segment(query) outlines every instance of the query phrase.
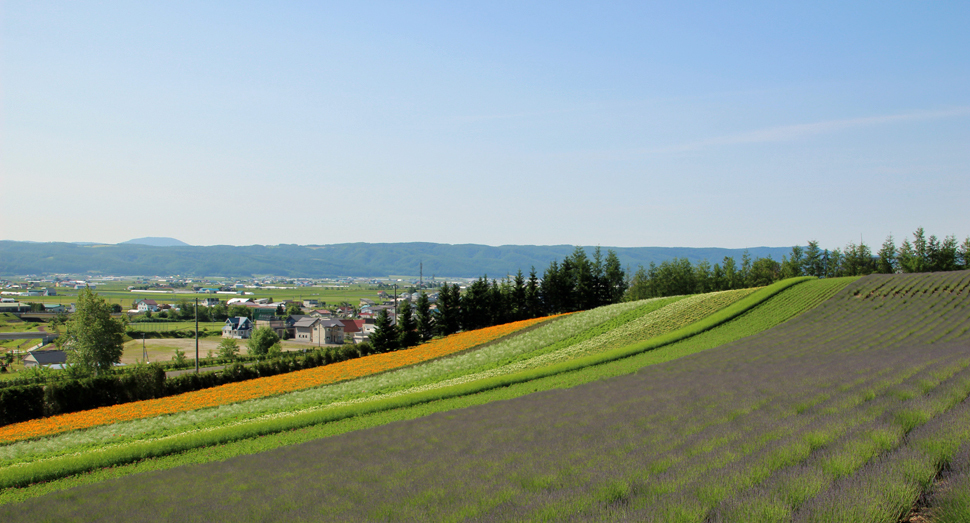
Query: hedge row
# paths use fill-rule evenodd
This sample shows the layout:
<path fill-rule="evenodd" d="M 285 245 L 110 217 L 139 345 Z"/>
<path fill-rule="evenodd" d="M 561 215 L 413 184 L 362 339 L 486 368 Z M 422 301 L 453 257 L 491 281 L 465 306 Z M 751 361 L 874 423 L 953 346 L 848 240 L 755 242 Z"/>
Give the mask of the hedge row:
<path fill-rule="evenodd" d="M 319 349 L 305 354 L 285 353 L 276 359 L 259 361 L 251 365 L 235 362 L 220 371 L 189 373 L 169 378 L 165 378 L 165 369 L 158 364 L 138 365 L 124 371 L 115 371 L 95 377 L 79 379 L 66 379 L 0 388 L 0 426 L 38 418 L 118 404 L 173 395 L 261 377 L 287 373 L 360 357 L 372 353 L 371 345 L 365 344 Z"/>
<path fill-rule="evenodd" d="M 0 390 L 0 424 L 16 423 L 42 417 L 128 402 L 161 397 L 164 393 L 165 371 L 156 365 L 140 365 L 128 372 L 117 374 L 109 374 L 80 379 L 52 381 L 46 384 L 37 384 L 9 387 Z"/>
<path fill-rule="evenodd" d="M 359 357 L 368 353 L 366 345 L 356 346 L 347 345 L 339 348 L 329 348 L 313 351 L 300 356 L 287 355 L 271 360 L 259 361 L 252 365 L 245 365 L 239 362 L 232 363 L 220 371 L 197 373 L 189 373 L 165 379 L 165 395 L 174 395 L 217 386 L 225 384 L 281 374 L 312 368 Z"/>

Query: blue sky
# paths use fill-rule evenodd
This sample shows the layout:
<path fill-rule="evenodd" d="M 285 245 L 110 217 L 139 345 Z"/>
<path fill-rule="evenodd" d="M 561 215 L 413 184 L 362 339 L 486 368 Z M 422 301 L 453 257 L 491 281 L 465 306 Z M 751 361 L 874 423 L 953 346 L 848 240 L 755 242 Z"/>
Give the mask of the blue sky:
<path fill-rule="evenodd" d="M 382 2 L 308 3 L 232 2 L 6 2 L 0 12 L 0 240 L 119 242 L 142 236 L 171 236 L 195 245 L 428 241 L 446 243 L 725 247 L 788 246 L 816 239 L 829 249 L 860 240 L 877 247 L 890 232 L 900 239 L 921 225 L 938 236 L 970 234 L 965 208 L 970 192 L 970 8 L 967 2 L 777 3 L 662 3 Z"/>

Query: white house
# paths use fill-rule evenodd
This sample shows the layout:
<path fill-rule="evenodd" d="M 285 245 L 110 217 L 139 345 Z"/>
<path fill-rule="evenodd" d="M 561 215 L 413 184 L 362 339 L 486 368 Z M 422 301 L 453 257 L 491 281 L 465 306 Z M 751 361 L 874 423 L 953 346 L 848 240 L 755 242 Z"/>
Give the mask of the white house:
<path fill-rule="evenodd" d="M 253 331 L 253 325 L 250 319 L 246 317 L 233 317 L 227 319 L 222 330 L 222 338 L 248 339 Z"/>
<path fill-rule="evenodd" d="M 137 301 L 137 312 L 158 312 L 159 307 L 156 301 L 149 299 Z"/>

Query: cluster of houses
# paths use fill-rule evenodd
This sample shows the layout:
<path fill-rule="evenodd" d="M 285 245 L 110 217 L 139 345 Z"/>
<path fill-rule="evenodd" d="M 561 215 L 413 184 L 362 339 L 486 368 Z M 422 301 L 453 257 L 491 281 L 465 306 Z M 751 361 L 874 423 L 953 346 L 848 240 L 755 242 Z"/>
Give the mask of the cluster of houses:
<path fill-rule="evenodd" d="M 377 295 L 381 302 L 365 298 L 361 299 L 357 310 L 349 306 L 342 306 L 331 309 L 315 309 L 319 304 L 317 300 L 304 300 L 302 305 L 306 315 L 292 315 L 284 319 L 276 316 L 277 306 L 286 304 L 245 298 L 236 298 L 228 300 L 226 305 L 242 305 L 253 308 L 253 321 L 245 317 L 234 317 L 226 319 L 222 334 L 225 338 L 247 339 L 255 328 L 268 327 L 274 330 L 281 338 L 318 345 L 342 344 L 347 342 L 360 343 L 368 340 L 375 329 L 375 320 L 382 310 L 386 311 L 393 322 L 396 322 L 396 309 L 393 298 L 382 292 Z M 411 295 L 405 293 L 397 297 L 397 303 L 406 302 L 415 303 L 419 297 L 418 293 Z M 428 296 L 433 309 L 437 300 L 437 292 Z M 383 302 L 388 298 L 392 299 L 390 305 Z"/>
<path fill-rule="evenodd" d="M 306 315 L 293 315 L 284 319 L 273 315 L 257 315 L 255 322 L 246 317 L 232 317 L 227 319 L 222 331 L 222 337 L 227 338 L 246 339 L 250 337 L 254 329 L 264 327 L 272 328 L 281 338 L 317 345 L 339 345 L 349 341 L 360 343 L 366 341 L 375 328 L 374 323 L 364 319 L 336 319 L 329 317 Z"/>

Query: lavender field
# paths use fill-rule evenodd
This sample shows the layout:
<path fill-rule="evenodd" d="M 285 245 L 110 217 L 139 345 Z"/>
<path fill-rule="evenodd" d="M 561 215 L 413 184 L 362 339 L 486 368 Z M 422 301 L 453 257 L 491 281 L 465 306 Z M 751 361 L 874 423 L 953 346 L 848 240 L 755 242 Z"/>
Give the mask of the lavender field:
<path fill-rule="evenodd" d="M 869 276 L 852 283 L 810 311 L 758 334 L 613 378 L 432 415 L 219 462 L 148 473 L 65 491 L 0 508 L 3 521 L 86 520 L 121 521 L 139 520 L 218 521 L 263 520 L 314 521 L 446 521 L 895 522 L 905 515 L 925 491 L 943 507 L 926 513 L 940 521 L 961 521 L 959 489 L 935 489 L 938 477 L 948 477 L 953 485 L 966 485 L 966 453 L 970 437 L 970 271 L 935 274 Z M 729 323 L 704 333 L 715 337 Z"/>

